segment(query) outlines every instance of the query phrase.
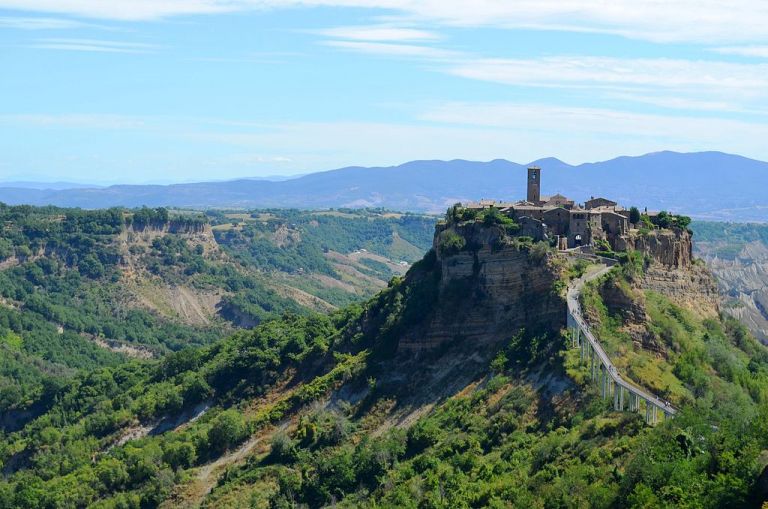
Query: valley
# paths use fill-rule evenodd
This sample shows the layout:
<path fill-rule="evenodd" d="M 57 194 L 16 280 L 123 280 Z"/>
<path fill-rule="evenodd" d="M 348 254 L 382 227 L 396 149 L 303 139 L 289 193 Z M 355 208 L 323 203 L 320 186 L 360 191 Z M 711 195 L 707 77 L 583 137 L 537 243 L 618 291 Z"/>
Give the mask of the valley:
<path fill-rule="evenodd" d="M 702 265 L 691 258 L 691 234 L 677 227 L 635 234 L 633 252 L 606 252 L 618 265 L 582 288 L 583 315 L 622 375 L 671 402 L 678 410 L 676 417 L 649 427 L 638 413 L 617 411 L 593 383 L 566 330 L 565 289 L 589 270 L 589 264 L 560 254 L 548 244 L 520 234 L 518 224 L 493 212 L 452 210 L 437 226 L 430 251 L 371 297 L 318 312 L 307 308 L 260 320 L 254 328 L 239 330 L 222 315 L 209 322 L 233 328 L 221 339 L 149 360 L 135 359 L 74 371 L 58 385 L 26 393 L 30 414 L 0 435 L 0 507 L 464 507 L 493 506 L 657 507 L 662 506 L 739 507 L 758 505 L 766 493 L 759 480 L 765 466 L 760 451 L 767 450 L 768 352 L 733 318 L 719 314 L 715 282 Z M 399 241 L 353 248 L 343 234 L 315 252 L 289 248 L 314 235 L 305 227 L 339 215 L 291 216 L 284 227 L 268 228 L 265 215 L 247 217 L 224 213 L 196 228 L 189 249 L 215 268 L 218 259 L 262 277 L 270 266 L 297 267 L 276 272 L 281 285 L 318 274 L 362 290 L 346 278 L 392 270 L 404 258 Z M 187 250 L 163 246 L 155 251 L 134 249 L 129 267 L 195 289 L 218 273 L 209 269 L 189 275 L 161 262 L 170 255 L 187 267 Z M 285 252 L 249 248 L 270 241 Z M 10 339 L 19 356 L 32 355 Z M 331 305 L 332 294 L 314 295 Z M 206 251 L 212 237 L 220 251 Z"/>
<path fill-rule="evenodd" d="M 768 226 L 761 224 L 713 223 L 695 223 L 693 227 L 699 240 L 695 244 L 696 254 L 703 259 L 718 280 L 720 289 L 726 299 L 723 308 L 724 312 L 744 323 L 761 342 L 768 344 Z"/>
<path fill-rule="evenodd" d="M 89 211 L 4 205 L 0 207 L 0 299 L 0 405 L 0 409 L 22 411 L 45 393 L 47 386 L 80 370 L 120 364 L 128 358 L 158 358 L 169 352 L 209 344 L 240 328 L 253 326 L 286 313 L 326 312 L 373 295 L 394 275 L 403 273 L 422 253 L 431 237 L 433 218 L 371 211 L 323 212 L 280 211 L 243 213 L 212 213 L 209 217 L 198 212 L 155 209 Z"/>

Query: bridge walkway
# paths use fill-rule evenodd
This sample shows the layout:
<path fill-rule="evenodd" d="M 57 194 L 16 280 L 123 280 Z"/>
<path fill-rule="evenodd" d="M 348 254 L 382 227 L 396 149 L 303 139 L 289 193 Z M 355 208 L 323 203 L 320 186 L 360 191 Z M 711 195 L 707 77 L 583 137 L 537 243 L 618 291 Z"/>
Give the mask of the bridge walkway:
<path fill-rule="evenodd" d="M 626 380 L 621 376 L 584 318 L 579 300 L 581 292 L 585 284 L 605 275 L 617 264 L 616 260 L 583 253 L 567 253 L 566 256 L 587 260 L 603 265 L 601 269 L 589 272 L 570 284 L 567 291 L 567 323 L 572 348 L 580 348 L 580 360 L 590 366 L 590 376 L 598 385 L 603 398 L 613 398 L 614 409 L 618 411 L 644 412 L 646 423 L 653 425 L 661 420 L 674 417 L 677 410 L 666 401 Z"/>

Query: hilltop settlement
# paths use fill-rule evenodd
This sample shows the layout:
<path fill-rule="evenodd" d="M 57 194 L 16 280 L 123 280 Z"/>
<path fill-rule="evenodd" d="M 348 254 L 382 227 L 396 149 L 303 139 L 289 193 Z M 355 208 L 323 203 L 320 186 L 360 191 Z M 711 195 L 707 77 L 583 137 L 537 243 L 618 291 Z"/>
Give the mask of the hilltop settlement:
<path fill-rule="evenodd" d="M 488 200 L 465 204 L 462 208 L 472 215 L 488 209 L 497 209 L 499 213 L 512 219 L 519 225 L 519 235 L 530 237 L 535 241 L 550 241 L 561 250 L 592 247 L 604 248 L 616 251 L 625 251 L 627 247 L 627 236 L 631 230 L 638 230 L 675 226 L 685 229 L 691 221 L 686 217 L 669 215 L 665 212 L 652 212 L 646 211 L 642 214 L 634 207 L 627 209 L 612 200 L 601 197 L 593 197 L 581 205 L 561 194 L 541 196 L 541 167 L 533 166 L 528 168 L 526 200 L 511 203 Z"/>

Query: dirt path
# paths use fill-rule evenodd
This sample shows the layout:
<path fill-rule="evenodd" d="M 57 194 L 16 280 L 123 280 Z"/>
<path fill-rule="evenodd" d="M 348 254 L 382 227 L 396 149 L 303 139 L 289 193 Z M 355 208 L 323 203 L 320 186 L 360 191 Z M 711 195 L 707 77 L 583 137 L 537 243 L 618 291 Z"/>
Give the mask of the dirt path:
<path fill-rule="evenodd" d="M 266 451 L 270 438 L 276 430 L 287 424 L 287 420 L 275 426 L 264 430 L 253 436 L 239 447 L 198 468 L 189 482 L 179 487 L 178 491 L 160 507 L 167 509 L 190 509 L 199 507 L 216 485 L 220 477 L 227 468 L 242 464 L 250 455 Z"/>

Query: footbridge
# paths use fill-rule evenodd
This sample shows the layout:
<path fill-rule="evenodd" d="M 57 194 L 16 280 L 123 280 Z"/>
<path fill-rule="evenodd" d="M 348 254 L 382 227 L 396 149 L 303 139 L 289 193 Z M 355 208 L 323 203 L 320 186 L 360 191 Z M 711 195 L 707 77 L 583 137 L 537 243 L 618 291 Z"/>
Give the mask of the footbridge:
<path fill-rule="evenodd" d="M 677 410 L 666 401 L 622 378 L 585 320 L 582 313 L 579 298 L 582 289 L 585 284 L 606 274 L 617 264 L 616 260 L 583 253 L 567 253 L 566 256 L 587 260 L 605 266 L 600 269 L 586 274 L 570 284 L 567 293 L 567 324 L 572 348 L 580 349 L 580 360 L 589 366 L 591 380 L 597 384 L 604 399 L 613 398 L 614 410 L 644 413 L 646 423 L 653 425 L 664 419 L 672 418 Z"/>

